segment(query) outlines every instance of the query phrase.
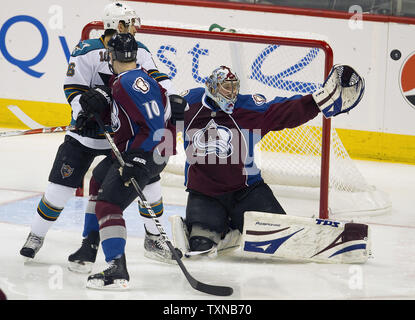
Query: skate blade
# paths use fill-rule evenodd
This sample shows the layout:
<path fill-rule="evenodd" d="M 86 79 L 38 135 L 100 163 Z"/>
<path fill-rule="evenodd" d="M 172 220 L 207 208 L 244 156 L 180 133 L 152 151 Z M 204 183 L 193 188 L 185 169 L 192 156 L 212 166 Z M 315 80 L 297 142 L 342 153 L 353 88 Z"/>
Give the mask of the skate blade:
<path fill-rule="evenodd" d="M 116 280 L 111 284 L 105 285 L 104 281 L 99 279 L 92 279 L 87 281 L 86 287 L 90 289 L 103 290 L 114 290 L 121 291 L 129 289 L 129 281 L 124 279 L 120 279 Z"/>
<path fill-rule="evenodd" d="M 145 251 L 144 254 L 145 257 L 149 259 L 165 263 L 170 264 L 177 264 L 176 260 L 172 259 L 168 259 L 157 254 L 155 254 L 151 252 Z"/>
<path fill-rule="evenodd" d="M 86 274 L 91 273 L 93 264 L 92 262 L 84 262 L 80 263 L 74 262 L 69 262 L 68 269 L 69 270 L 73 272 L 78 273 Z"/>

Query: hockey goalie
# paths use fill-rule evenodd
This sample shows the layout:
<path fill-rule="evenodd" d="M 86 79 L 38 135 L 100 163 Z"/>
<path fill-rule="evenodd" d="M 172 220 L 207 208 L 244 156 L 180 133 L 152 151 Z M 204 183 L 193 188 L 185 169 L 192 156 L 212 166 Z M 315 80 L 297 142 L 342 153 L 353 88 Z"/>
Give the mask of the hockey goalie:
<path fill-rule="evenodd" d="M 214 70 L 205 83 L 205 87 L 191 89 L 182 94 L 189 106 L 184 113 L 183 137 L 186 152 L 185 183 L 188 194 L 185 219 L 179 216 L 171 216 L 174 243 L 189 257 L 202 254 L 212 256 L 232 251 L 238 252 L 245 256 L 267 257 L 294 260 L 343 263 L 364 263 L 370 254 L 369 230 L 367 225 L 288 216 L 264 180 L 254 161 L 254 147 L 268 132 L 297 127 L 313 119 L 321 112 L 326 119 L 352 110 L 362 100 L 365 87 L 364 79 L 351 67 L 343 65 L 335 65 L 322 87 L 314 93 L 304 96 L 276 97 L 268 102 L 262 94 L 243 94 L 239 93 L 240 79 L 229 67 L 222 66 Z"/>

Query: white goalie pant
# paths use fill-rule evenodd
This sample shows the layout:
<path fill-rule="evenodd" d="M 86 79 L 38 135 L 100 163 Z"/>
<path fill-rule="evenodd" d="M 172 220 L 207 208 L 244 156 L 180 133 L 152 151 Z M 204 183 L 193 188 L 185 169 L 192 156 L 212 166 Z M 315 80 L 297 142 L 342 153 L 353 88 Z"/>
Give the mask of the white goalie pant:
<path fill-rule="evenodd" d="M 214 249 L 207 252 L 209 257 L 215 257 L 222 254 L 234 254 L 240 257 L 267 259 L 275 259 L 306 262 L 333 263 L 365 263 L 371 255 L 371 245 L 369 237 L 369 225 L 354 223 L 347 223 L 330 220 L 289 216 L 259 212 L 245 212 L 244 227 L 242 236 L 237 229 L 228 233 L 218 244 Z M 189 249 L 187 229 L 181 216 L 173 216 L 169 218 L 172 225 L 173 241 L 175 246 L 188 256 Z"/>

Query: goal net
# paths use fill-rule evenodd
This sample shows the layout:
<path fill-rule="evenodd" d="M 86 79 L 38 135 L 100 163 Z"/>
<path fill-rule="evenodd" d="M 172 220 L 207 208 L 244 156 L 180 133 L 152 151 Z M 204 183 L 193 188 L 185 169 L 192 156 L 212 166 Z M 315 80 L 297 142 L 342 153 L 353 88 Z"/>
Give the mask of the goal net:
<path fill-rule="evenodd" d="M 142 25 L 135 37 L 149 49 L 160 71 L 168 74 L 178 92 L 197 87 L 204 87 L 204 82 L 214 69 L 221 65 L 229 66 L 237 73 L 241 80 L 241 94 L 263 94 L 268 100 L 278 96 L 285 97 L 310 94 L 320 87 L 331 68 L 333 59 L 331 48 L 326 42 L 320 40 L 280 37 L 254 33 L 217 32 L 197 29 Z M 329 214 L 383 213 L 391 208 L 387 195 L 368 184 L 348 154 L 330 120 L 324 119 L 321 114 L 313 120 L 297 128 L 268 133 L 256 146 L 255 161 L 261 172 L 265 182 L 269 184 L 277 197 L 283 197 L 318 200 L 319 205 L 315 214 L 327 219 Z M 162 185 L 184 187 L 184 173 L 185 155 L 183 147 L 183 138 L 179 132 L 178 139 L 178 155 L 170 158 L 169 163 L 162 174 Z M 83 28 L 82 39 L 99 37 L 102 33 L 102 22 L 91 22 Z"/>

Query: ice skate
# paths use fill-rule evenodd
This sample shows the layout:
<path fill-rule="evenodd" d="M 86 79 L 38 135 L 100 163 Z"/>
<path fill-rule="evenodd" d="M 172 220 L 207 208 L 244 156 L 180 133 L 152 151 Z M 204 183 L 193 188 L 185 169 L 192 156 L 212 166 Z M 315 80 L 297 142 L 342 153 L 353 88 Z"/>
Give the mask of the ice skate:
<path fill-rule="evenodd" d="M 89 276 L 86 284 L 87 288 L 103 290 L 109 289 L 116 290 L 124 290 L 129 288 L 129 276 L 126 265 L 126 259 L 124 253 L 120 258 L 110 261 L 108 268 L 101 272 L 93 275 Z"/>
<path fill-rule="evenodd" d="M 25 259 L 25 261 L 29 261 L 33 259 L 34 258 L 36 254 L 42 246 L 44 241 L 44 237 L 42 237 L 38 236 L 31 232 L 30 233 L 24 245 L 20 251 L 20 253 Z"/>
<path fill-rule="evenodd" d="M 144 256 L 150 259 L 156 260 L 162 262 L 169 263 L 173 264 L 176 263 L 171 252 L 169 248 L 164 240 L 161 235 L 154 235 L 150 233 L 145 228 L 145 232 L 144 247 L 145 251 Z M 179 249 L 175 249 L 181 259 L 182 254 Z"/>
<path fill-rule="evenodd" d="M 68 258 L 69 263 L 68 268 L 71 271 L 81 273 L 90 273 L 92 270 L 92 266 L 96 259 L 100 239 L 99 238 L 99 231 L 91 231 L 86 238 L 83 239 L 81 247 L 75 253 L 71 254 Z"/>

